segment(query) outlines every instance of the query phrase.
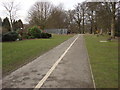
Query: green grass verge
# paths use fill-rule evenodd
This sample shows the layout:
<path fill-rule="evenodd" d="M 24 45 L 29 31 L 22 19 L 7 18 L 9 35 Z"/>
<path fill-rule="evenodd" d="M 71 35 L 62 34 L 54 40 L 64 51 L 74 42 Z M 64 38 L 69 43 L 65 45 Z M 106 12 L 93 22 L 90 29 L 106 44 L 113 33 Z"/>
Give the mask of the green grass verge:
<path fill-rule="evenodd" d="M 86 45 L 88 50 L 89 58 L 90 56 L 90 61 L 93 73 L 95 79 L 96 87 L 99 88 L 117 88 L 118 86 L 118 44 L 117 40 L 115 40 L 111 42 L 98 42 L 102 40 L 107 40 L 108 36 L 100 36 L 98 37 L 94 35 L 85 35 L 84 38 L 85 36 Z"/>
<path fill-rule="evenodd" d="M 10 72 L 18 68 L 24 64 L 25 64 L 39 56 L 44 53 L 56 46 L 68 39 L 74 35 L 53 35 L 53 37 L 49 39 L 40 39 L 30 40 L 26 40 L 14 42 L 6 42 L 2 43 L 2 65 L 3 75 L 9 74 L 7 73 Z"/>

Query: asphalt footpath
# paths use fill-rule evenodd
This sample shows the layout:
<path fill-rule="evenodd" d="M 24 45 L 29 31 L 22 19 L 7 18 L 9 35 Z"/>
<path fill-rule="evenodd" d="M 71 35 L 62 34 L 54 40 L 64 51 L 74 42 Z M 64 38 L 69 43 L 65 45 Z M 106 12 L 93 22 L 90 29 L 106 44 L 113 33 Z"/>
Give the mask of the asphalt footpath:
<path fill-rule="evenodd" d="M 74 44 L 69 50 L 61 61 L 53 72 L 46 81 L 43 85 L 42 88 L 93 88 L 93 83 L 91 75 L 90 67 L 89 65 L 87 53 L 85 43 L 83 38 L 83 34 L 82 36 L 81 34 Z"/>
<path fill-rule="evenodd" d="M 93 82 L 89 63 L 85 44 L 84 40 L 83 35 L 75 35 L 75 36 L 64 42 L 59 45 L 46 53 L 42 55 L 36 59 L 13 72 L 9 75 L 3 78 L 2 81 L 2 87 L 5 88 L 35 88 L 38 84 L 43 78 L 50 69 L 54 64 L 61 56 L 71 44 L 76 38 L 78 38 L 77 39 L 72 46 L 65 55 L 51 74 L 44 83 L 41 88 L 93 88 Z"/>

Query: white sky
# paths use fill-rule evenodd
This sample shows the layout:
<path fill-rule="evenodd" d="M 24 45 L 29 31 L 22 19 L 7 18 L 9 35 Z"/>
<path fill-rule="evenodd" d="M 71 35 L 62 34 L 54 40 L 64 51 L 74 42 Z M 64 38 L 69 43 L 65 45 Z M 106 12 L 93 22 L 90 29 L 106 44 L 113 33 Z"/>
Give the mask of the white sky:
<path fill-rule="evenodd" d="M 20 9 L 18 13 L 18 17 L 20 17 L 17 19 L 22 19 L 23 22 L 26 23 L 26 19 L 27 17 L 28 11 L 33 4 L 37 1 L 46 1 L 44 0 L 13 0 L 17 3 L 20 3 Z M 55 5 L 59 5 L 61 2 L 64 6 L 65 11 L 66 10 L 71 9 L 75 8 L 73 7 L 78 3 L 80 3 L 86 0 L 45 0 L 48 1 Z M 2 19 L 6 17 L 7 16 L 5 12 L 5 10 L 2 5 L 3 2 L 9 2 L 12 0 L 0 0 L 0 16 Z"/>

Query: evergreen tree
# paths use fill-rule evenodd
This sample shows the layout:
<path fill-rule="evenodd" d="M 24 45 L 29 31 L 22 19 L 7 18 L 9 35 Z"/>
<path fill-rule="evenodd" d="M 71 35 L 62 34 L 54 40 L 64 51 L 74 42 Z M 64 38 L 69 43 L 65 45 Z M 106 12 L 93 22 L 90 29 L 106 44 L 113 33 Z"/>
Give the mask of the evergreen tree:
<path fill-rule="evenodd" d="M 23 28 L 23 24 L 21 20 L 20 19 L 17 21 L 14 20 L 12 26 L 13 24 L 13 29 L 14 31 L 19 30 L 22 28 Z"/>
<path fill-rule="evenodd" d="M 24 28 L 23 27 L 23 23 L 21 19 L 19 19 L 17 25 L 18 25 L 18 29 Z"/>
<path fill-rule="evenodd" d="M 12 24 L 14 32 L 15 31 L 19 28 L 18 27 L 17 22 L 18 24 L 18 22 L 14 20 Z"/>
<path fill-rule="evenodd" d="M 8 18 L 6 16 L 5 20 L 4 18 L 2 23 L 3 33 L 5 33 L 9 31 L 11 31 L 10 23 Z"/>

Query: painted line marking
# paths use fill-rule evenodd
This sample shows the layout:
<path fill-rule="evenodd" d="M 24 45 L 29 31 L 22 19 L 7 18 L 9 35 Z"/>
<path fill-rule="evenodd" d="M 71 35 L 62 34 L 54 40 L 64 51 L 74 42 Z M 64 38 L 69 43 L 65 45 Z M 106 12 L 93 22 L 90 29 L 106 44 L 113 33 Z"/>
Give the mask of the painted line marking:
<path fill-rule="evenodd" d="M 87 56 L 89 65 L 92 78 L 93 84 L 94 89 L 96 90 L 96 87 L 94 77 L 92 69 L 90 62 L 90 61 L 87 48 L 85 42 L 85 38 L 84 40 L 85 48 L 87 52 Z M 83 36 L 83 38 L 84 38 L 84 37 Z"/>
<path fill-rule="evenodd" d="M 79 37 L 79 33 L 77 37 L 70 45 L 61 56 L 54 64 L 51 68 L 42 79 L 37 85 L 36 85 L 34 90 L 39 89 L 37 88 L 41 88 L 41 87 L 50 75 L 59 63 L 66 54 L 70 48 L 71 48 L 78 38 Z"/>

